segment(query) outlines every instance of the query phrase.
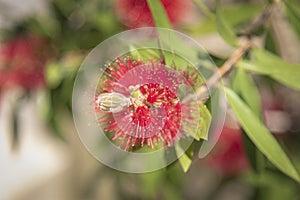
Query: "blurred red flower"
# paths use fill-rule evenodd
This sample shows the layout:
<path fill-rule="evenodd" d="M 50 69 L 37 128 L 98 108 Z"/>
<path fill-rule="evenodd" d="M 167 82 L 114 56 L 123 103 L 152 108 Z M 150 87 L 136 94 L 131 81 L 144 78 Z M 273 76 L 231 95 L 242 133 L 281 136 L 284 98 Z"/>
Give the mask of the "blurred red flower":
<path fill-rule="evenodd" d="M 147 4 L 147 0 L 117 0 L 115 4 L 115 8 L 117 15 L 123 23 L 127 26 L 131 28 L 135 28 L 149 26 L 154 26 L 154 24 L 151 12 Z M 171 23 L 175 25 L 183 19 L 185 15 L 188 11 L 191 5 L 189 1 L 181 0 L 160 0 L 168 16 Z"/>
<path fill-rule="evenodd" d="M 234 175 L 242 173 L 250 167 L 244 148 L 241 133 L 241 129 L 235 128 L 230 127 L 225 125 L 221 133 L 220 137 L 216 146 L 212 153 L 205 159 L 205 162 L 214 169 L 220 172 L 225 175 Z"/>
<path fill-rule="evenodd" d="M 45 84 L 44 75 L 44 67 L 47 61 L 50 57 L 50 49 L 45 40 L 40 37 L 36 36 L 27 36 L 21 36 L 14 38 L 0 45 L 0 87 L 2 88 L 21 87 L 25 89 L 34 89 Z"/>

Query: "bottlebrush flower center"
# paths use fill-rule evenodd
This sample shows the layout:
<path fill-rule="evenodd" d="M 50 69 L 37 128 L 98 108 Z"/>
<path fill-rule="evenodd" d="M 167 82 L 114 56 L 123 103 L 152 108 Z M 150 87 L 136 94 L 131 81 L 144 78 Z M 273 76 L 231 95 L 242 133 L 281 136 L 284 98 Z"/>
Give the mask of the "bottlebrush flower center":
<path fill-rule="evenodd" d="M 133 122 L 137 125 L 144 127 L 144 126 L 148 126 L 150 124 L 151 120 L 150 115 L 149 108 L 145 106 L 139 106 L 133 114 L 132 117 Z"/>
<path fill-rule="evenodd" d="M 163 117 L 158 115 L 161 114 L 160 109 L 166 113 L 165 119 L 164 121 L 168 120 L 170 117 L 166 111 L 171 110 L 170 107 L 175 106 L 179 101 L 176 96 L 176 95 L 171 92 L 168 88 L 156 83 L 148 83 L 150 84 L 145 84 L 139 87 L 138 91 L 136 91 L 132 95 L 133 98 L 131 100 L 133 103 L 132 107 L 135 107 L 135 109 L 132 113 L 132 118 L 134 123 L 140 126 L 149 126 L 151 122 L 151 118 L 157 118 L 160 117 L 161 119 Z M 178 129 L 180 123 L 180 119 L 179 117 L 176 124 Z M 134 96 L 138 93 L 138 97 L 135 100 Z M 169 114 L 173 114 L 170 111 Z M 180 112 L 180 110 L 177 111 Z M 164 120 L 160 119 L 158 120 Z"/>
<path fill-rule="evenodd" d="M 178 86 L 183 84 L 190 88 L 189 83 L 184 76 L 185 73 L 180 73 L 158 62 L 152 62 L 145 64 L 134 60 L 130 58 L 125 58 L 124 60 L 118 59 L 111 65 L 106 68 L 98 84 L 98 89 L 96 92 L 95 108 L 100 125 L 103 127 L 105 132 L 112 135 L 111 140 L 116 142 L 117 145 L 126 150 L 133 148 L 138 148 L 146 143 L 148 147 L 152 147 L 160 142 L 168 146 L 174 143 L 175 140 L 182 137 L 180 129 L 183 121 L 185 122 L 191 118 L 190 113 L 192 109 L 197 109 L 190 105 L 183 105 L 178 97 Z"/>

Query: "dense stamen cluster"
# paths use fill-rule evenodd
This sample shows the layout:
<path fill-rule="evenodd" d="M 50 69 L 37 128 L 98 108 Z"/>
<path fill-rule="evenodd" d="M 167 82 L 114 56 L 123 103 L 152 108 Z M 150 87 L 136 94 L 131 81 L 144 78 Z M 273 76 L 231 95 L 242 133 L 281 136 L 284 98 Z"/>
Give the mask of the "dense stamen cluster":
<path fill-rule="evenodd" d="M 145 144 L 152 148 L 159 143 L 169 146 L 182 136 L 180 129 L 182 125 L 182 117 L 191 118 L 188 113 L 191 111 L 186 109 L 188 106 L 182 104 L 178 97 L 178 84 L 190 84 L 182 77 L 175 77 L 181 75 L 172 72 L 159 62 L 153 62 L 146 64 L 127 57 L 122 60 L 118 58 L 114 64 L 107 67 L 102 76 L 99 82 L 95 98 L 95 109 L 97 113 L 100 125 L 107 134 L 112 134 L 111 140 L 125 150 L 142 147 Z"/>

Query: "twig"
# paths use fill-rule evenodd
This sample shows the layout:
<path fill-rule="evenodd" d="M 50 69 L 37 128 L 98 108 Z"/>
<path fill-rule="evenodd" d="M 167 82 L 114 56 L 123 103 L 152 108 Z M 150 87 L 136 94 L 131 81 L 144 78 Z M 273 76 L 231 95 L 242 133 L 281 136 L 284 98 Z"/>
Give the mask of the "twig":
<path fill-rule="evenodd" d="M 250 40 L 241 40 L 240 43 L 240 47 L 234 51 L 232 55 L 229 58 L 221 67 L 217 69 L 213 75 L 207 80 L 206 84 L 201 86 L 201 87 L 196 90 L 196 94 L 190 95 L 188 95 L 184 100 L 183 98 L 183 102 L 187 102 L 191 100 L 196 99 L 202 98 L 203 95 L 207 92 L 208 88 L 212 88 L 217 83 L 219 79 L 223 76 L 229 71 L 230 71 L 235 64 L 242 58 L 246 51 L 250 48 L 252 44 Z"/>
<path fill-rule="evenodd" d="M 250 35 L 255 31 L 265 24 L 265 23 L 270 17 L 273 11 L 273 5 L 266 6 L 263 11 L 248 24 L 247 25 L 245 28 L 238 31 L 238 34 L 243 35 Z"/>

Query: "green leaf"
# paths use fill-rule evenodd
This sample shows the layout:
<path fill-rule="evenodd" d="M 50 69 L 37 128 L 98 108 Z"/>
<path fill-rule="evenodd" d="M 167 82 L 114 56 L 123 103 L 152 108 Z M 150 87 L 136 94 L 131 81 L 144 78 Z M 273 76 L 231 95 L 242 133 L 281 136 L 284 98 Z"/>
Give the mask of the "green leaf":
<path fill-rule="evenodd" d="M 277 46 L 275 45 L 277 45 L 275 41 L 276 41 L 275 34 L 272 28 L 273 27 L 269 27 L 265 29 L 265 40 L 264 49 L 265 49 L 273 53 L 276 53 L 277 51 Z"/>
<path fill-rule="evenodd" d="M 254 48 L 252 51 L 252 52 L 254 56 L 257 61 L 258 62 L 262 64 L 266 67 L 269 67 L 271 70 L 272 68 L 271 73 L 291 73 L 300 72 L 300 64 L 295 64 L 289 63 L 283 60 L 280 57 L 265 50 L 264 49 Z"/>
<path fill-rule="evenodd" d="M 298 0 L 291 0 L 287 1 L 284 1 L 285 5 L 285 14 L 288 20 L 294 29 L 299 39 L 300 39 L 300 5 Z"/>
<path fill-rule="evenodd" d="M 135 58 L 139 60 L 149 60 L 158 59 L 160 58 L 159 53 L 157 50 L 149 48 L 139 48 L 133 45 L 130 45 L 129 47 L 130 55 Z"/>
<path fill-rule="evenodd" d="M 300 85 L 299 81 L 300 73 L 300 66 L 299 64 L 295 64 L 289 63 L 283 60 L 279 57 L 265 50 L 261 49 L 253 49 L 253 54 L 255 58 L 255 61 L 239 61 L 236 66 L 257 73 L 268 75 L 279 82 L 287 86 L 297 90 L 300 90 Z"/>
<path fill-rule="evenodd" d="M 159 0 L 147 0 L 147 3 L 151 11 L 152 16 L 154 20 L 156 27 L 172 29 L 172 26 L 167 15 L 165 10 L 163 6 Z M 173 47 L 175 47 L 181 45 L 184 49 L 184 45 L 182 45 L 182 41 L 180 41 L 180 39 L 175 36 L 173 39 L 172 35 L 168 33 L 170 32 L 166 32 L 163 30 L 158 29 L 159 39 L 160 48 L 163 49 L 166 45 L 167 49 L 172 49 L 174 48 L 169 48 L 170 47 L 172 43 Z M 171 54 L 165 51 L 161 52 L 164 58 L 165 63 L 167 66 L 171 66 L 171 64 L 175 64 L 178 65 L 178 63 L 174 63 L 177 61 L 173 58 L 176 58 L 176 55 Z"/>
<path fill-rule="evenodd" d="M 152 199 L 155 199 L 156 194 L 155 196 L 157 190 L 158 190 L 162 183 L 165 177 L 164 176 L 165 174 L 163 170 L 159 170 L 153 172 L 141 174 L 139 175 L 141 182 L 143 186 L 141 189 L 143 193 Z"/>
<path fill-rule="evenodd" d="M 192 65 L 186 60 L 182 58 L 184 57 L 179 56 L 180 54 L 180 52 L 170 52 L 161 50 L 163 51 L 164 60 L 166 65 L 169 66 L 176 66 L 177 69 L 184 70 L 188 67 L 186 66 Z M 163 46 L 172 45 L 175 47 L 176 45 L 179 46 L 179 45 L 182 46 L 182 48 L 184 48 L 184 44 L 182 44 L 181 40 L 180 42 L 180 38 L 174 38 L 174 42 L 172 43 L 168 42 L 167 44 L 167 40 L 170 40 L 165 38 L 161 40 L 163 44 Z M 192 52 L 195 53 L 196 51 Z M 180 44 L 181 42 L 181 45 Z"/>
<path fill-rule="evenodd" d="M 211 122 L 211 116 L 210 112 L 207 108 L 205 104 L 199 103 L 200 109 L 200 120 L 199 125 L 195 139 L 199 141 L 201 139 L 207 140 L 208 138 L 208 133 Z"/>
<path fill-rule="evenodd" d="M 214 15 L 210 10 L 205 4 L 202 0 L 192 0 L 196 6 L 200 9 L 200 11 L 204 14 L 209 18 L 214 18 Z"/>
<path fill-rule="evenodd" d="M 232 86 L 235 92 L 240 95 L 245 102 L 250 108 L 256 116 L 257 117 L 262 121 L 262 116 L 261 105 L 260 94 L 258 90 L 254 81 L 250 75 L 246 73 L 244 69 L 240 68 L 236 70 L 236 72 L 235 76 L 233 80 Z M 243 139 L 245 148 L 247 150 L 246 152 L 249 158 L 249 160 L 254 169 L 255 169 L 259 172 L 260 172 L 264 171 L 265 167 L 265 159 L 262 153 L 258 150 L 257 149 L 253 143 L 247 135 L 243 135 Z"/>
<path fill-rule="evenodd" d="M 298 72 L 296 72 L 292 74 L 290 73 L 276 74 L 272 75 L 273 78 L 279 82 L 287 86 L 296 90 L 300 90 L 300 73 Z"/>
<path fill-rule="evenodd" d="M 236 66 L 243 69 L 257 73 L 262 74 L 266 74 L 264 75 L 271 74 L 271 72 L 270 71 L 274 69 L 270 68 L 267 67 L 263 66 L 262 66 L 257 63 L 253 61 L 246 60 L 242 60 L 238 62 L 237 62 Z"/>
<path fill-rule="evenodd" d="M 171 24 L 164 8 L 159 0 L 147 0 L 147 3 L 151 11 L 156 27 L 167 28 L 172 29 L 172 25 Z"/>
<path fill-rule="evenodd" d="M 300 178 L 298 173 L 290 160 L 274 137 L 269 131 L 255 115 L 245 103 L 239 98 L 237 94 L 230 89 L 226 88 L 225 90 L 228 100 L 242 127 L 245 131 L 249 137 L 257 147 L 271 162 L 283 172 L 292 178 L 299 182 L 300 182 Z"/>
<path fill-rule="evenodd" d="M 251 76 L 246 73 L 245 70 L 241 68 L 237 70 L 232 86 L 235 92 L 237 92 L 243 99 L 251 109 L 256 115 L 256 116 L 261 117 L 261 108 L 260 95 L 256 85 L 254 81 Z"/>
<path fill-rule="evenodd" d="M 237 38 L 232 27 L 230 25 L 226 20 L 221 7 L 221 4 L 220 0 L 216 0 L 216 23 L 218 32 L 223 39 L 229 44 L 233 46 L 237 46 Z"/>
<path fill-rule="evenodd" d="M 158 42 L 160 49 L 164 49 L 160 52 L 162 57 L 163 56 L 165 64 L 168 66 L 175 66 L 181 69 L 185 69 L 186 65 L 188 65 L 190 60 L 198 60 L 200 65 L 204 67 L 211 68 L 211 66 L 205 61 L 210 61 L 207 56 L 207 54 L 205 51 L 198 48 L 192 47 L 182 40 L 182 34 L 173 31 L 169 31 L 166 29 L 172 29 L 172 26 L 162 5 L 160 0 L 146 0 L 150 8 L 155 24 L 159 28 L 165 28 L 163 29 L 157 29 L 159 37 L 159 41 Z M 205 58 L 200 60 L 199 57 Z"/>
<path fill-rule="evenodd" d="M 190 167 L 192 163 L 192 158 L 191 160 L 193 153 L 192 148 L 190 148 L 185 152 L 183 152 L 183 150 L 179 144 L 178 142 L 175 146 L 176 154 L 177 156 L 181 156 L 178 159 L 179 162 L 184 172 L 187 172 Z"/>
<path fill-rule="evenodd" d="M 262 5 L 250 3 L 237 3 L 239 4 L 234 4 L 223 8 L 223 15 L 226 16 L 226 20 L 228 24 L 233 27 L 236 27 L 244 24 L 252 18 L 256 16 L 258 13 L 262 11 L 263 7 Z M 217 32 L 216 21 L 216 19 L 214 15 L 212 16 L 207 18 L 203 20 L 198 24 L 192 27 L 187 28 L 189 31 L 198 35 L 201 34 L 205 34 L 215 32 Z M 199 2 L 203 0 L 193 0 Z"/>
<path fill-rule="evenodd" d="M 194 119 L 193 123 L 189 120 L 183 120 L 182 124 L 183 130 L 184 132 L 195 139 L 195 140 L 200 141 L 201 139 L 206 140 L 208 139 L 208 133 L 211 122 L 211 116 L 210 112 L 207 108 L 205 104 L 198 102 L 194 102 L 192 106 L 199 106 L 199 110 L 195 111 L 191 113 Z M 195 123 L 197 119 L 200 122 L 197 124 Z"/>
<path fill-rule="evenodd" d="M 258 198 L 256 199 L 270 199 L 274 200 L 291 199 L 297 199 L 298 193 L 298 184 L 295 184 L 295 182 L 277 171 L 273 171 L 269 170 L 271 171 L 266 171 L 262 174 L 258 174 L 251 172 L 245 175 L 244 177 L 247 182 L 256 187 L 264 188 L 263 192 L 260 193 Z"/>
<path fill-rule="evenodd" d="M 181 62 L 184 60 L 181 58 L 185 58 L 189 60 L 193 60 L 197 59 L 199 55 L 203 54 L 207 54 L 203 51 L 199 51 L 199 49 L 192 49 L 187 45 L 183 42 L 178 33 L 174 32 L 167 31 L 164 29 L 157 29 L 159 36 L 159 44 L 161 49 L 166 49 L 170 50 L 170 54 L 165 51 L 162 51 L 162 55 L 164 56 L 165 64 L 168 66 L 175 65 L 178 67 L 184 67 L 183 63 L 187 63 L 187 61 Z M 163 28 L 172 29 L 172 26 L 166 13 L 161 3 L 161 1 L 157 0 L 147 0 L 147 2 L 151 11 L 156 27 Z M 180 55 L 180 59 L 178 55 Z"/>

